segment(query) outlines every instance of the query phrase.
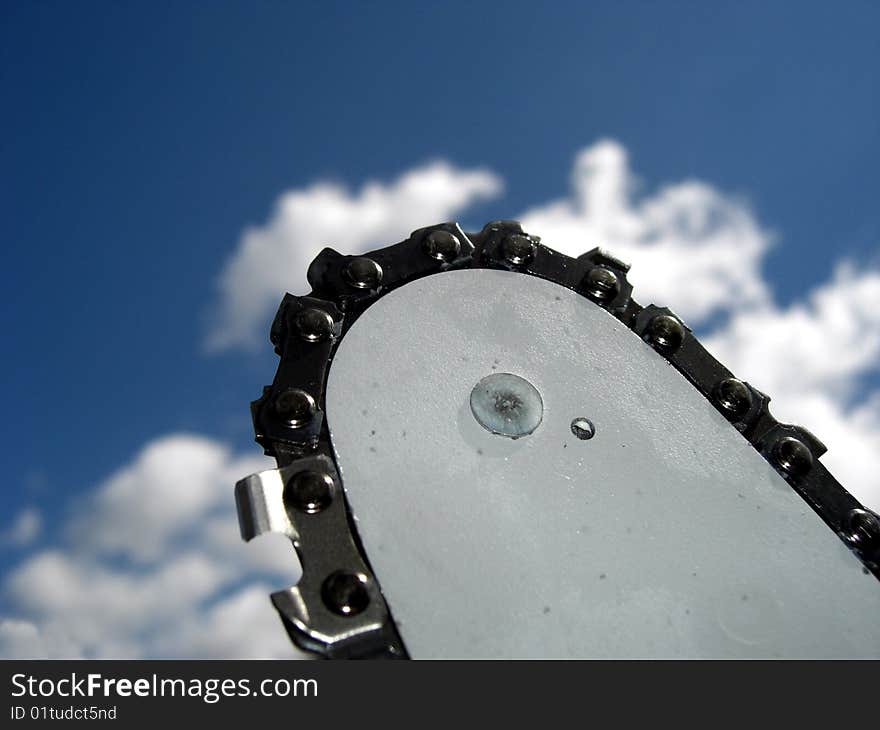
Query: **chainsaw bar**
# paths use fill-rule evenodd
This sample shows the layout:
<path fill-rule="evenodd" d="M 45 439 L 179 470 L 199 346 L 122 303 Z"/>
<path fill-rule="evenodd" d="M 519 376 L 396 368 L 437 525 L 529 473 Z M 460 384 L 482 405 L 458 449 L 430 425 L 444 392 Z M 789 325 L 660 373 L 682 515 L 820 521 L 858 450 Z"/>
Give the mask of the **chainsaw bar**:
<path fill-rule="evenodd" d="M 550 249 L 514 221 L 493 221 L 476 234 L 465 233 L 456 223 L 445 223 L 417 230 L 406 241 L 359 256 L 347 256 L 325 247 L 308 268 L 308 280 L 313 291 L 307 296 L 284 295 L 269 336 L 281 360 L 273 383 L 251 407 L 257 442 L 277 461 L 278 468 L 247 477 L 235 486 L 242 535 L 247 541 L 265 532 L 281 532 L 292 540 L 303 568 L 299 584 L 273 594 L 272 599 L 295 645 L 330 658 L 407 658 L 407 652 L 362 546 L 347 501 L 326 418 L 325 394 L 329 369 L 339 344 L 357 319 L 378 299 L 411 281 L 444 272 L 465 269 L 495 269 L 531 275 L 576 292 L 621 322 L 678 370 L 769 463 L 861 561 L 865 571 L 880 579 L 880 519 L 851 495 L 819 461 L 826 447 L 805 428 L 778 422 L 768 410 L 769 397 L 732 374 L 702 346 L 689 328 L 669 308 L 635 303 L 627 276 L 629 266 L 598 247 L 574 259 Z M 589 421 L 571 428 L 593 428 Z"/>

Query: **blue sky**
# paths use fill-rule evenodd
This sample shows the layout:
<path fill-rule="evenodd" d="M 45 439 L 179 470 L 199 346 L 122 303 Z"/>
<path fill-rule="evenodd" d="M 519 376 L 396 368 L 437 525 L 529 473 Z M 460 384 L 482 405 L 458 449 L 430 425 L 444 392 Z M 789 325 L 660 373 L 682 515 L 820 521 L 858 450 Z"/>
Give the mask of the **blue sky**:
<path fill-rule="evenodd" d="M 463 209 L 469 223 L 520 214 L 567 196 L 573 161 L 580 151 L 607 137 L 616 140 L 648 195 L 666 184 L 696 179 L 747 205 L 770 244 L 753 262 L 781 312 L 830 279 L 839 261 L 850 260 L 860 269 L 876 263 L 880 244 L 877 163 L 880 158 L 879 7 L 873 3 L 327 3 L 116 3 L 8 2 L 1 9 L 0 64 L 5 114 L 2 148 L 4 245 L 2 328 L 8 345 L 3 363 L 7 420 L 1 442 L 7 483 L 0 500 L 9 525 L 24 508 L 39 509 L 43 530 L 30 544 L 2 548 L 0 574 L 13 570 L 32 551 L 53 545 L 77 504 L 153 439 L 185 431 L 224 443 L 237 454 L 255 454 L 247 404 L 271 378 L 276 363 L 270 347 L 207 352 L 206 335 L 222 299 L 217 283 L 247 227 L 267 225 L 279 194 L 329 180 L 357 191 L 366 180 L 389 181 L 440 158 L 460 170 L 486 170 L 504 183 L 504 192 Z M 877 381 L 876 368 L 863 365 L 827 386 L 849 402 L 868 399 Z M 266 319 L 258 336 L 267 343 Z"/>

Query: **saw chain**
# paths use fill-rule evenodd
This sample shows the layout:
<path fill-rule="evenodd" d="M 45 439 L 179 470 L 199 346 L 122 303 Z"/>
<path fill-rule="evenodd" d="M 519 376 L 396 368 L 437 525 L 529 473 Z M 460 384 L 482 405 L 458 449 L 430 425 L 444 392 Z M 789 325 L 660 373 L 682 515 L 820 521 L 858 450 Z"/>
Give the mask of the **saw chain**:
<path fill-rule="evenodd" d="M 271 530 L 289 536 L 300 558 L 303 574 L 297 585 L 275 593 L 271 598 L 293 642 L 300 648 L 332 658 L 376 657 L 407 658 L 407 653 L 358 536 L 336 462 L 325 413 L 325 391 L 329 368 L 341 340 L 361 314 L 383 295 L 414 280 L 452 270 L 481 268 L 512 271 L 545 279 L 580 294 L 618 320 L 657 351 L 691 383 L 767 461 L 861 561 L 865 571 L 880 579 L 880 518 L 851 495 L 819 461 L 826 447 L 805 428 L 776 421 L 767 407 L 771 398 L 733 375 L 702 346 L 691 330 L 669 308 L 636 304 L 627 277 L 629 266 L 598 247 L 574 259 L 543 245 L 539 237 L 527 234 L 516 221 L 493 221 L 477 233 L 466 233 L 454 222 L 418 229 L 402 242 L 358 256 L 344 255 L 326 247 L 308 267 L 309 296 L 284 295 L 269 335 L 280 361 L 274 381 L 251 406 L 256 440 L 277 462 L 279 468 L 251 476 L 235 485 L 241 532 L 246 541 Z"/>

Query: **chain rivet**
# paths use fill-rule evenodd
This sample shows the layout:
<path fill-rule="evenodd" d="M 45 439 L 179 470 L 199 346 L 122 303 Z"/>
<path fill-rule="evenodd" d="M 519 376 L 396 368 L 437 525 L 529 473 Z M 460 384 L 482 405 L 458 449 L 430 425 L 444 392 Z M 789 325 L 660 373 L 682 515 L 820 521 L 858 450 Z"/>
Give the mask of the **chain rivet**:
<path fill-rule="evenodd" d="M 361 573 L 357 573 L 346 571 L 337 571 L 326 578 L 323 582 L 321 592 L 324 603 L 332 612 L 345 616 L 352 616 L 361 612 L 368 606 L 370 598 L 367 586 L 367 577 Z"/>
<path fill-rule="evenodd" d="M 720 381 L 716 386 L 713 394 L 716 401 L 726 415 L 732 420 L 739 420 L 748 413 L 752 404 L 752 396 L 748 387 L 742 381 L 731 377 Z"/>
<path fill-rule="evenodd" d="M 647 335 L 650 342 L 656 349 L 666 353 L 672 353 L 680 347 L 684 339 L 685 333 L 684 327 L 679 320 L 672 316 L 664 314 L 654 316 L 647 327 Z"/>
<path fill-rule="evenodd" d="M 383 272 L 379 264 L 367 257 L 358 257 L 350 261 L 344 270 L 344 276 L 346 280 L 351 286 L 361 289 L 377 289 L 382 280 Z"/>
<path fill-rule="evenodd" d="M 618 277 L 615 273 L 609 269 L 602 267 L 595 267 L 588 272 L 585 278 L 585 286 L 587 295 L 596 302 L 606 302 L 614 299 L 620 291 L 620 285 Z"/>
<path fill-rule="evenodd" d="M 502 253 L 506 261 L 511 264 L 519 266 L 527 263 L 534 257 L 536 248 L 534 243 L 531 239 L 524 235 L 518 234 L 513 234 L 504 239 L 502 246 Z"/>
<path fill-rule="evenodd" d="M 285 503 L 306 514 L 315 514 L 326 508 L 332 502 L 333 478 L 325 472 L 307 470 L 296 473 L 285 485 L 283 496 Z"/>
<path fill-rule="evenodd" d="M 283 419 L 288 426 L 298 428 L 308 423 L 315 416 L 317 409 L 314 398 L 308 393 L 303 390 L 294 388 L 288 388 L 277 395 L 274 400 L 274 408 L 277 415 Z"/>
<path fill-rule="evenodd" d="M 320 309 L 312 307 L 307 307 L 299 311 L 296 316 L 296 326 L 298 331 L 302 338 L 310 342 L 319 342 L 330 338 L 333 333 L 334 321 L 330 314 Z"/>
<path fill-rule="evenodd" d="M 789 435 L 780 439 L 773 448 L 772 453 L 775 463 L 785 472 L 793 477 L 801 476 L 809 471 L 813 464 L 813 455 L 809 448 L 800 440 Z"/>
<path fill-rule="evenodd" d="M 446 262 L 451 262 L 457 258 L 461 249 L 461 245 L 458 237 L 448 231 L 442 230 L 435 230 L 428 234 L 425 240 L 424 245 L 425 252 L 431 257 L 439 261 Z"/>
<path fill-rule="evenodd" d="M 846 525 L 847 539 L 859 548 L 865 549 L 880 544 L 880 518 L 875 514 L 863 509 L 858 508 L 850 511 Z"/>

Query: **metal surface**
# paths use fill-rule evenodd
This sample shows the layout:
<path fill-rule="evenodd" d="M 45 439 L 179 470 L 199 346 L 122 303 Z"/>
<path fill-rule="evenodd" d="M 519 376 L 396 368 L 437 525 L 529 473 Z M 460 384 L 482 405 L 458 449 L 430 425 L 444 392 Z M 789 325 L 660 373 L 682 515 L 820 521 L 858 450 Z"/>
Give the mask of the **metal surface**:
<path fill-rule="evenodd" d="M 880 586 L 785 482 L 708 401 L 662 358 L 613 318 L 574 293 L 533 277 L 501 271 L 458 271 L 413 282 L 376 302 L 347 333 L 330 368 L 325 407 L 337 461 L 362 542 L 409 651 L 413 657 L 742 656 L 880 656 Z M 473 383 L 492 368 L 521 374 L 542 393 L 544 421 L 527 439 L 500 439 L 476 424 L 468 405 Z M 571 434 L 572 419 L 583 413 L 597 425 L 596 437 L 582 442 Z"/>
<path fill-rule="evenodd" d="M 257 440 L 287 474 L 311 470 L 317 458 L 332 466 L 335 456 L 325 415 L 327 375 L 331 362 L 359 319 L 401 288 L 425 277 L 442 282 L 441 274 L 460 270 L 520 272 L 555 285 L 559 302 L 573 293 L 580 302 L 612 317 L 630 332 L 630 347 L 640 346 L 639 337 L 672 369 L 687 381 L 691 394 L 729 421 L 727 436 L 738 436 L 740 448 L 751 449 L 796 496 L 840 539 L 835 543 L 862 562 L 864 571 L 880 579 L 880 520 L 844 489 L 819 460 L 826 447 L 806 429 L 777 422 L 768 409 L 769 398 L 719 364 L 669 309 L 635 303 L 627 276 L 628 266 L 600 248 L 573 259 L 557 253 L 523 230 L 517 221 L 491 221 L 479 233 L 464 233 L 456 223 L 443 223 L 414 231 L 407 240 L 360 256 L 346 256 L 327 248 L 310 265 L 307 276 L 313 289 L 309 296 L 284 295 L 269 336 L 281 360 L 273 382 L 251 406 Z M 295 540 L 302 561 L 313 565 L 304 589 L 276 594 L 275 605 L 297 645 L 333 657 L 406 656 L 406 652 L 382 597 L 378 574 L 373 573 L 335 472 L 330 505 L 322 502 L 320 479 L 281 490 L 280 501 L 298 535 L 307 530 L 310 538 Z M 243 535 L 261 527 L 263 491 L 251 487 L 266 480 L 260 474 L 240 482 L 237 491 Z M 605 425 L 591 422 L 588 408 L 573 417 L 568 432 L 583 447 L 602 441 Z M 428 365 L 457 378 L 459 365 L 444 355 Z M 665 393 L 667 418 L 682 418 L 682 406 Z M 697 449 L 710 458 L 719 458 L 713 434 Z M 364 587 L 369 587 L 370 605 L 383 610 L 356 609 Z M 328 611 L 341 621 L 329 635 L 322 630 Z M 420 423 L 420 437 L 431 441 L 433 424 L 430 420 Z M 394 386 L 382 398 L 383 407 L 393 412 Z M 556 342 L 544 342 L 546 362 L 555 358 Z M 497 441 L 514 442 L 483 431 L 470 412 L 470 425 Z M 569 324 L 562 325 L 565 336 L 587 337 Z M 323 522 L 310 519 L 327 513 L 344 517 Z M 515 508 L 503 501 L 494 520 Z M 643 464 L 642 477 L 651 478 L 650 464 Z M 604 386 L 610 393 L 617 383 L 612 376 Z M 436 453 L 442 455 L 444 444 L 435 440 Z M 583 363 L 578 362 L 571 376 L 577 378 Z M 380 348 L 388 350 L 384 339 L 377 333 Z M 352 404 L 365 394 L 351 392 Z M 399 342 L 405 356 L 411 343 Z M 629 416 L 638 419 L 640 412 L 636 407 Z M 697 556 L 703 545 L 690 546 Z M 855 604 L 852 610 L 874 610 Z M 294 390 L 308 397 L 290 396 Z"/>

